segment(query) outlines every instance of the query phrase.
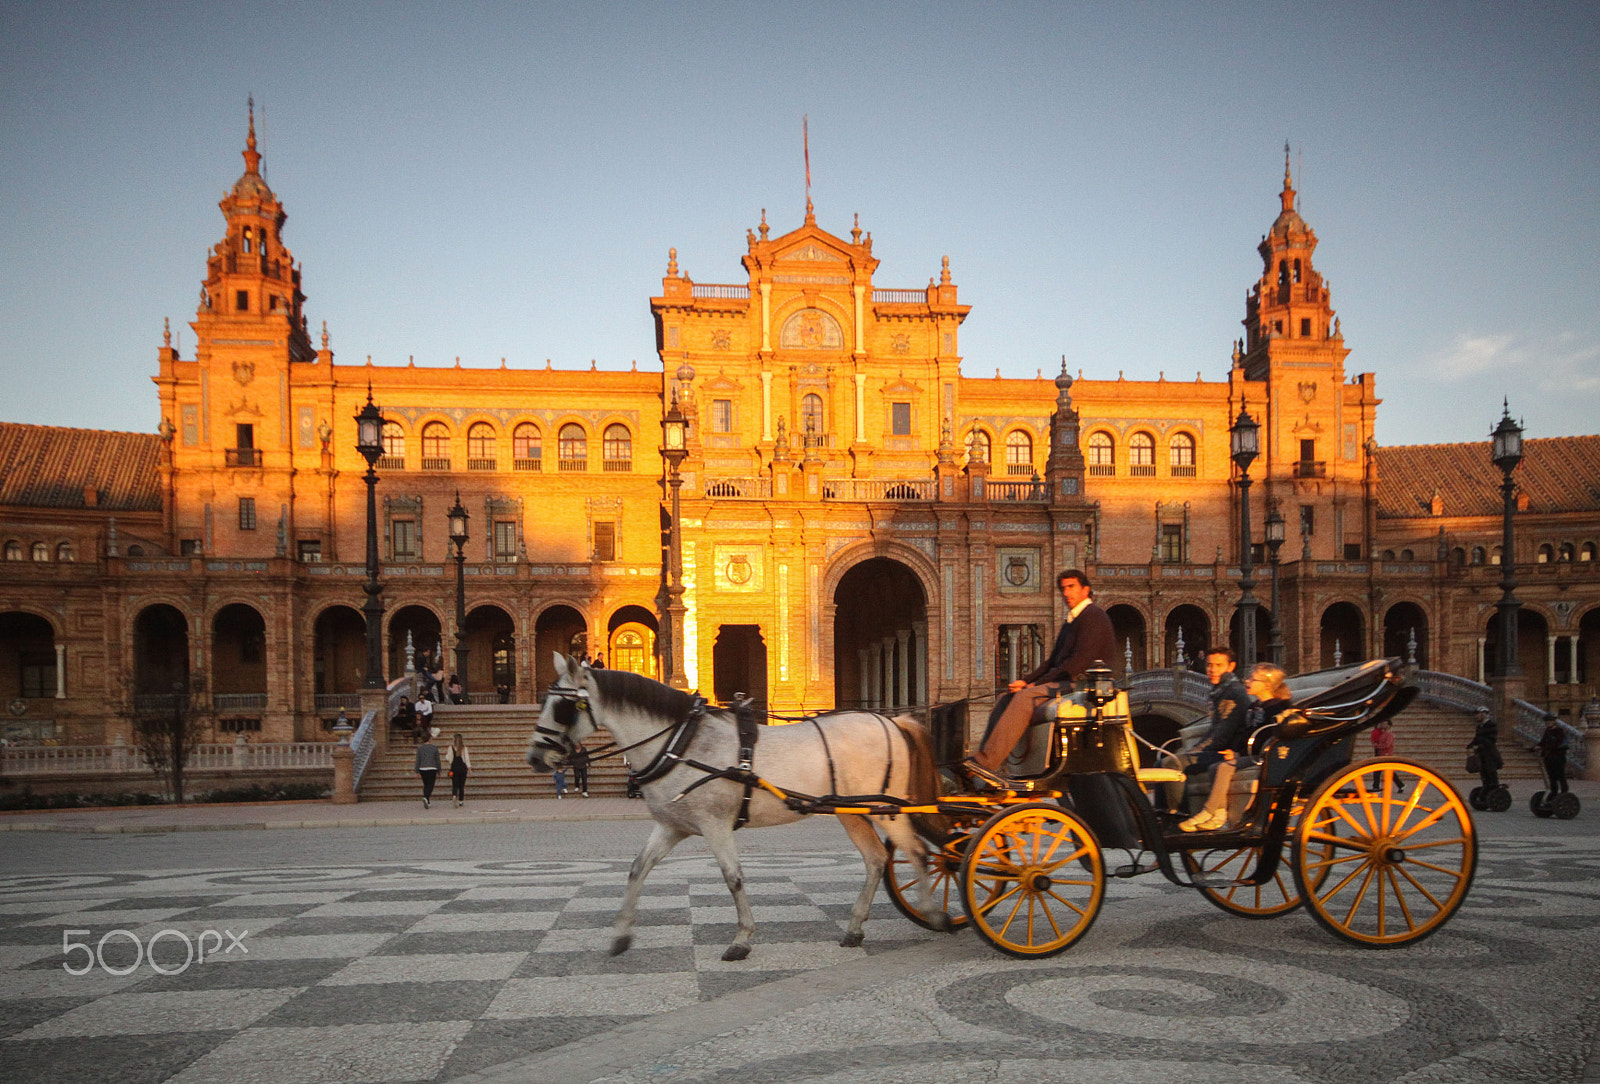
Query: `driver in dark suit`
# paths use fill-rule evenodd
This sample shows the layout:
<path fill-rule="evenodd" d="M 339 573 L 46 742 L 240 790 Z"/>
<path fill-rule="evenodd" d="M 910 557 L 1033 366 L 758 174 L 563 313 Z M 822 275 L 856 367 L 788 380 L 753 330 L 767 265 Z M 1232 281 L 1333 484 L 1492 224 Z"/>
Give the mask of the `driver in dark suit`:
<path fill-rule="evenodd" d="M 1011 699 L 991 728 L 979 751 L 964 763 L 968 770 L 988 782 L 999 783 L 998 772 L 1028 727 L 1037 706 L 1059 694 L 1057 686 L 1068 686 L 1094 664 L 1110 661 L 1115 655 L 1115 637 L 1110 619 L 1102 608 L 1092 601 L 1092 589 L 1084 572 L 1069 569 L 1058 576 L 1058 585 L 1069 611 L 1046 661 L 1034 671 L 1010 683 Z"/>

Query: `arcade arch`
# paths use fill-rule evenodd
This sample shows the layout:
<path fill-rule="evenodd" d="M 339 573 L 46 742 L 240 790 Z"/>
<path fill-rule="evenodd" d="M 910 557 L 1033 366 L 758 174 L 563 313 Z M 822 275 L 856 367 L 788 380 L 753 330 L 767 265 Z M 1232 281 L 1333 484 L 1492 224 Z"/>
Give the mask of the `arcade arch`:
<path fill-rule="evenodd" d="M 134 690 L 136 696 L 169 696 L 176 692 L 187 693 L 189 686 L 189 663 L 188 622 L 184 615 L 172 605 L 157 602 L 139 611 L 134 623 Z"/>
<path fill-rule="evenodd" d="M 656 645 L 658 627 L 656 615 L 644 606 L 627 605 L 618 608 L 608 619 L 606 665 L 614 669 L 621 669 L 653 678 L 658 676 Z"/>
<path fill-rule="evenodd" d="M 1145 617 L 1135 606 L 1124 604 L 1109 606 L 1107 613 L 1112 623 L 1116 644 L 1119 649 L 1114 660 L 1108 660 L 1119 677 L 1125 677 L 1130 670 L 1128 662 L 1131 653 L 1131 671 L 1135 672 L 1148 668 Z"/>
<path fill-rule="evenodd" d="M 899 708 L 928 703 L 927 600 L 920 578 L 906 565 L 893 558 L 877 556 L 861 561 L 843 574 L 834 593 L 834 693 L 836 706 L 878 709 Z"/>
<path fill-rule="evenodd" d="M 313 660 L 314 696 L 331 696 L 359 694 L 365 675 L 365 618 L 357 609 L 343 605 L 331 605 L 317 615 L 313 628 Z"/>
<path fill-rule="evenodd" d="M 1334 602 L 1323 611 L 1320 622 L 1320 668 L 1328 668 L 1364 661 L 1367 656 L 1364 618 L 1359 608 L 1350 601 Z"/>
<path fill-rule="evenodd" d="M 580 655 L 587 653 L 587 621 L 577 609 L 569 605 L 557 604 L 549 607 L 539 614 L 535 624 L 534 640 L 535 646 L 534 666 L 535 696 L 541 695 L 555 680 L 553 653 Z"/>
<path fill-rule="evenodd" d="M 1429 630 L 1427 614 L 1420 605 L 1408 601 L 1395 603 L 1385 612 L 1384 621 L 1383 654 L 1385 658 L 1398 658 L 1407 663 L 1414 662 L 1419 668 L 1427 669 L 1429 657 Z"/>
<path fill-rule="evenodd" d="M 267 691 L 266 628 L 262 615 L 252 606 L 242 603 L 232 603 L 222 607 L 213 618 L 210 655 L 211 687 L 214 696 L 259 696 L 263 705 Z"/>
<path fill-rule="evenodd" d="M 426 667 L 436 671 L 450 663 L 441 653 L 442 628 L 439 616 L 429 607 L 417 603 L 399 607 L 388 621 L 388 673 L 398 677 L 405 673 L 406 661 L 405 653 L 408 635 L 414 652 L 414 666 L 419 673 Z"/>
<path fill-rule="evenodd" d="M 1197 670 L 1203 669 L 1204 663 L 1200 654 L 1209 644 L 1211 637 L 1211 626 L 1209 616 L 1198 606 L 1191 604 L 1183 604 L 1173 608 L 1167 615 L 1164 624 L 1164 652 L 1161 664 L 1168 666 L 1184 665 Z"/>
<path fill-rule="evenodd" d="M 0 612 L 0 699 L 8 703 L 19 698 L 30 699 L 54 697 L 58 690 L 57 663 L 54 630 L 49 621 L 37 615 L 20 611 Z"/>
<path fill-rule="evenodd" d="M 467 650 L 467 674 L 463 675 L 468 694 L 480 702 L 493 701 L 496 693 L 514 695 L 516 688 L 516 658 L 515 623 L 507 611 L 496 604 L 480 604 L 467 613 L 464 628 L 464 646 Z"/>

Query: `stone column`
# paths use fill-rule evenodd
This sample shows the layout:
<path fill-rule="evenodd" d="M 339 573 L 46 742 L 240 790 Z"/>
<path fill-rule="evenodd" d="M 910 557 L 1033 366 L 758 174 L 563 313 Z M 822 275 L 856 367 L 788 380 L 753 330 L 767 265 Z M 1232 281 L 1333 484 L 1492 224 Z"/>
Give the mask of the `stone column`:
<path fill-rule="evenodd" d="M 896 632 L 897 654 L 898 694 L 895 707 L 905 707 L 912 702 L 910 675 L 909 648 L 910 630 L 903 629 Z"/>
<path fill-rule="evenodd" d="M 1547 638 L 1547 685 L 1555 685 L 1555 658 L 1557 638 L 1550 634 Z"/>
<path fill-rule="evenodd" d="M 1569 684 L 1579 684 L 1579 639 L 1578 635 L 1568 636 L 1569 656 Z"/>
<path fill-rule="evenodd" d="M 761 351 L 771 351 L 770 330 L 770 308 L 771 286 L 770 282 L 762 282 L 760 286 L 761 302 L 761 316 L 762 325 Z"/>
<path fill-rule="evenodd" d="M 761 437 L 762 442 L 769 442 L 773 439 L 772 434 L 771 386 L 772 374 L 769 370 L 760 372 L 762 404 Z"/>
<path fill-rule="evenodd" d="M 855 390 L 855 442 L 862 443 L 866 442 L 865 425 L 865 390 L 866 374 L 857 372 L 854 376 Z"/>
<path fill-rule="evenodd" d="M 1020 627 L 1013 625 L 1008 628 L 1007 634 L 1008 648 L 1008 667 L 1006 677 L 1008 681 L 1017 679 L 1019 670 L 1017 658 L 1020 638 Z"/>
<path fill-rule="evenodd" d="M 911 702 L 931 707 L 931 697 L 929 691 L 928 666 L 929 656 L 927 627 L 927 621 L 913 622 L 912 633 L 913 637 Z"/>
<path fill-rule="evenodd" d="M 56 684 L 55 699 L 62 699 L 66 698 L 65 679 L 65 644 L 55 644 L 56 665 L 55 670 Z"/>
<path fill-rule="evenodd" d="M 355 804 L 358 800 L 354 787 L 354 751 L 347 743 L 339 743 L 332 751 L 334 774 L 332 804 Z"/>
<path fill-rule="evenodd" d="M 1485 662 L 1486 640 L 1481 636 L 1476 639 L 1476 647 L 1477 679 L 1479 683 L 1486 683 L 1486 669 Z"/>
<path fill-rule="evenodd" d="M 869 650 L 863 647 L 858 649 L 859 670 L 858 681 L 860 702 L 863 708 L 869 707 L 871 702 L 871 684 Z"/>

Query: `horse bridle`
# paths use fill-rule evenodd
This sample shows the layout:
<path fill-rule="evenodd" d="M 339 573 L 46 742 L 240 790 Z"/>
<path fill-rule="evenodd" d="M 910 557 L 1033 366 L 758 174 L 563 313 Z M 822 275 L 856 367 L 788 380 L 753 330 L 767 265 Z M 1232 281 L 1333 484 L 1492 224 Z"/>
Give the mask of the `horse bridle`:
<path fill-rule="evenodd" d="M 558 701 L 551 706 L 552 718 L 562 729 L 555 729 L 542 725 L 536 727 L 535 747 L 541 747 L 570 757 L 576 752 L 577 744 L 571 739 L 571 733 L 578 721 L 578 713 L 590 715 L 590 706 L 587 693 L 581 689 L 568 688 L 554 684 L 547 689 L 546 700 L 547 706 L 553 698 Z"/>

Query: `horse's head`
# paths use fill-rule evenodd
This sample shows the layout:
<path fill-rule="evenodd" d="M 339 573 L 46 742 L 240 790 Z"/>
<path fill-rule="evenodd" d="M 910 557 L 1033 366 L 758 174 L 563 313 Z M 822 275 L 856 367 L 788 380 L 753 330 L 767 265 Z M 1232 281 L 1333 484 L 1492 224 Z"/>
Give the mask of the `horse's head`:
<path fill-rule="evenodd" d="M 583 740 L 597 729 L 590 707 L 592 685 L 587 664 L 556 652 L 554 657 L 556 678 L 547 691 L 537 727 L 526 756 L 527 761 L 536 771 L 551 771 L 564 767 Z"/>

